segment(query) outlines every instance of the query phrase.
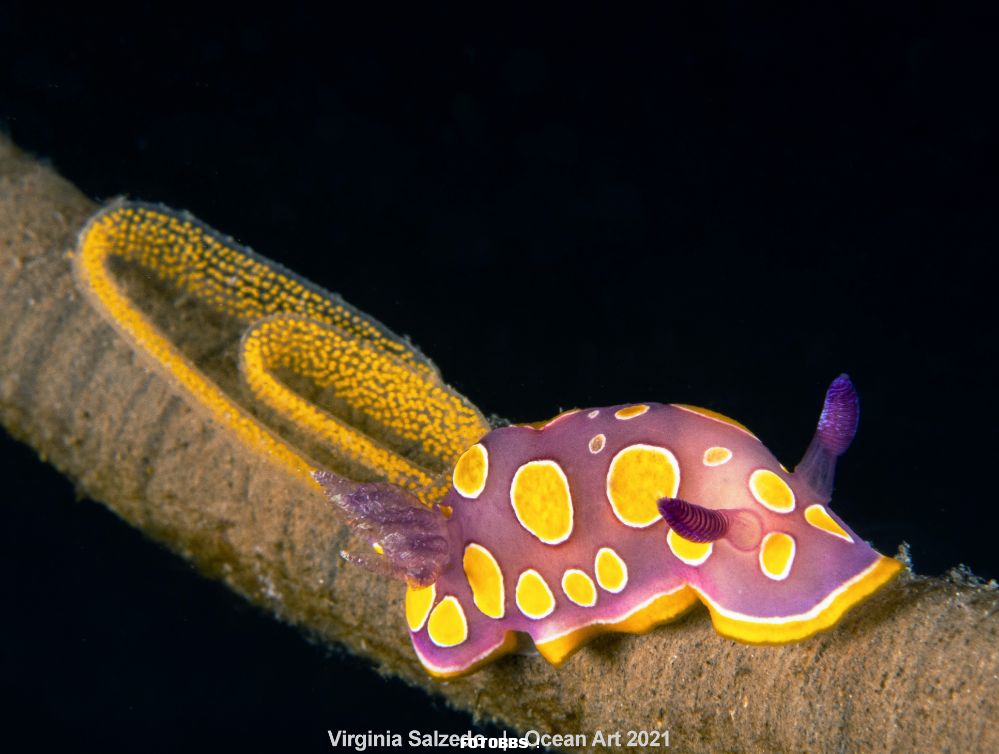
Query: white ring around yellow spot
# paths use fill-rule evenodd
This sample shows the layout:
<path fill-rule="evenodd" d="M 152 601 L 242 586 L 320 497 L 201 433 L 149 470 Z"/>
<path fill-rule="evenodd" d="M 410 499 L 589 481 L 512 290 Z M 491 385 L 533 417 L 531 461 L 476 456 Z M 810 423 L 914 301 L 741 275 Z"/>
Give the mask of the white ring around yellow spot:
<path fill-rule="evenodd" d="M 777 513 L 791 513 L 795 507 L 795 495 L 787 483 L 779 475 L 768 469 L 757 469 L 750 474 L 749 485 L 750 491 L 755 499 L 766 508 Z"/>
<path fill-rule="evenodd" d="M 806 521 L 812 526 L 844 540 L 850 543 L 854 542 L 851 536 L 833 519 L 822 504 L 813 504 L 805 509 L 804 514 Z"/>
<path fill-rule="evenodd" d="M 713 467 L 722 465 L 730 461 L 733 455 L 731 450 L 725 447 L 717 446 L 706 449 L 703 455 L 703 464 L 709 467 Z"/>
<path fill-rule="evenodd" d="M 589 450 L 591 454 L 596 454 L 601 452 L 605 446 L 606 438 L 604 434 L 597 434 L 591 438 L 588 444 Z"/>
<path fill-rule="evenodd" d="M 794 559 L 796 551 L 796 544 L 794 539 L 789 535 L 782 532 L 771 532 L 765 536 L 760 546 L 759 561 L 760 567 L 765 576 L 776 581 L 785 580 L 789 575 Z"/>
<path fill-rule="evenodd" d="M 510 499 L 516 516 L 521 525 L 543 543 L 553 545 L 566 541 L 572 532 L 574 515 L 571 495 L 567 478 L 559 464 L 551 460 L 538 460 L 525 463 L 517 469 L 510 487 Z"/>
<path fill-rule="evenodd" d="M 663 497 L 676 497 L 679 489 L 680 479 L 680 469 L 676 457 L 666 448 L 643 444 L 635 444 L 622 449 L 612 459 L 607 476 L 606 493 L 614 514 L 623 524 L 635 528 L 646 528 L 663 518 L 656 503 Z"/>
<path fill-rule="evenodd" d="M 702 543 L 694 542 L 686 539 L 677 534 L 674 530 L 670 529 L 667 534 L 667 543 L 672 553 L 680 560 L 689 566 L 698 566 L 706 562 L 713 552 L 713 542 Z"/>
<path fill-rule="evenodd" d="M 579 569 L 567 569 L 563 575 L 561 584 L 563 591 L 569 600 L 582 607 L 591 607 L 595 605 L 597 600 L 596 588 L 591 578 L 583 571 Z"/>
<path fill-rule="evenodd" d="M 615 417 L 620 420 L 627 420 L 635 418 L 644 414 L 649 410 L 649 405 L 640 404 L 619 409 L 615 413 Z"/>
<path fill-rule="evenodd" d="M 519 576 L 516 588 L 516 603 L 521 612 L 527 617 L 534 620 L 539 620 L 551 614 L 555 606 L 554 595 L 544 578 L 534 569 L 527 569 Z"/>
<path fill-rule="evenodd" d="M 456 597 L 448 595 L 432 611 L 427 623 L 429 637 L 434 644 L 443 648 L 451 647 L 459 645 L 467 639 L 468 633 L 467 621 L 463 610 Z"/>
<path fill-rule="evenodd" d="M 428 587 L 422 588 L 407 587 L 405 602 L 405 611 L 407 623 L 411 631 L 418 632 L 423 626 L 428 616 L 436 598 L 436 586 L 432 584 Z"/>
<path fill-rule="evenodd" d="M 619 593 L 626 587 L 628 580 L 628 572 L 627 565 L 614 550 L 608 547 L 601 547 L 595 556 L 594 569 L 598 584 L 605 590 L 612 593 Z"/>
<path fill-rule="evenodd" d="M 505 611 L 505 593 L 502 573 L 496 560 L 489 550 L 476 543 L 471 543 L 466 546 L 463 557 L 463 568 L 473 595 L 473 600 L 477 608 L 486 616 L 496 619 L 503 618 Z"/>
<path fill-rule="evenodd" d="M 477 443 L 466 450 L 457 461 L 453 473 L 453 485 L 456 491 L 462 496 L 469 499 L 475 499 L 481 494 L 485 487 L 488 475 L 489 458 L 487 450 L 481 443 Z"/>

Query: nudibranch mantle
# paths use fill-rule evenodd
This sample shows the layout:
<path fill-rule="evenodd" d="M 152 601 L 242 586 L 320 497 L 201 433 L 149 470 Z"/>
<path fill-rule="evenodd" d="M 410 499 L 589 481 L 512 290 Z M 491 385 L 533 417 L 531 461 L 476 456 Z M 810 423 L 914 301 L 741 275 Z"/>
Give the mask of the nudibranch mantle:
<path fill-rule="evenodd" d="M 413 534 L 396 525 L 388 539 L 411 537 L 417 547 L 396 547 L 412 560 L 423 562 L 420 547 L 432 543 L 440 575 L 408 579 L 406 615 L 416 653 L 429 674 L 443 678 L 462 675 L 516 648 L 518 632 L 529 635 L 540 653 L 556 666 L 593 636 L 610 631 L 640 633 L 676 617 L 701 600 L 708 608 L 717 632 L 745 643 L 774 644 L 800 640 L 834 625 L 846 610 L 892 579 L 902 564 L 873 550 L 829 508 L 833 466 L 852 438 L 858 418 L 856 396 L 845 374 L 832 384 L 815 438 L 795 472 L 788 472 L 750 431 L 724 415 L 691 406 L 642 403 L 566 412 L 544 425 L 503 427 L 489 432 L 460 458 L 434 528 Z M 324 485 L 341 507 L 352 508 L 352 494 Z M 390 491 L 367 489 L 364 501 L 392 498 Z"/>

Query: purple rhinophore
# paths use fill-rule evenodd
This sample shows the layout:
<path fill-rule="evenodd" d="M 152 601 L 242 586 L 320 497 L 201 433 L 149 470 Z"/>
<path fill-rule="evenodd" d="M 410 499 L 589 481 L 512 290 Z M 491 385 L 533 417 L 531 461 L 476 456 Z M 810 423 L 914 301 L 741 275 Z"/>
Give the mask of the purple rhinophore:
<path fill-rule="evenodd" d="M 859 420 L 859 398 L 847 374 L 842 374 L 831 383 L 827 391 L 822 411 L 815 434 L 802 459 L 795 469 L 795 475 L 803 481 L 825 501 L 831 499 L 836 461 L 847 449 L 856 433 Z"/>
<path fill-rule="evenodd" d="M 701 543 L 713 542 L 726 536 L 729 524 L 724 512 L 710 509 L 676 498 L 664 497 L 658 501 L 658 508 L 668 525 L 680 536 L 690 541 Z"/>
<path fill-rule="evenodd" d="M 357 483 L 346 480 L 326 471 L 315 471 L 312 476 L 322 487 L 331 501 L 343 512 L 354 532 L 376 548 L 377 555 L 344 554 L 348 559 L 376 572 L 403 578 L 411 585 L 421 587 L 428 586 L 437 580 L 447 564 L 450 556 L 445 516 L 439 509 L 425 507 L 415 495 L 396 485 L 385 483 Z"/>
<path fill-rule="evenodd" d="M 823 408 L 818 424 L 816 435 L 827 449 L 837 456 L 842 455 L 850 445 L 856 433 L 859 421 L 859 398 L 847 374 L 841 374 L 831 384 L 827 391 Z"/>

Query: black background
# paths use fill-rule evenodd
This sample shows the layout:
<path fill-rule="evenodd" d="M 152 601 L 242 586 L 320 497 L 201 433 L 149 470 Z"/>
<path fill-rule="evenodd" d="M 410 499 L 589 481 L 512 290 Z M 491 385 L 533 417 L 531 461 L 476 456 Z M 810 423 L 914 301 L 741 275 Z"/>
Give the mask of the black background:
<path fill-rule="evenodd" d="M 575 7 L 502 19 L 431 4 L 405 15 L 386 7 L 367 18 L 282 4 L 237 14 L 135 3 L 127 13 L 50 12 L 0 5 L 0 127 L 98 201 L 123 194 L 184 209 L 331 290 L 411 338 L 438 363 L 446 379 L 486 411 L 517 421 L 545 418 L 563 408 L 645 400 L 688 402 L 722 410 L 749 425 L 787 466 L 795 463 L 809 440 L 827 383 L 842 370 L 851 373 L 862 399 L 858 439 L 840 466 L 834 508 L 886 554 L 908 541 L 917 572 L 934 575 L 963 562 L 985 579 L 999 576 L 995 542 L 996 333 L 995 17 L 979 10 L 879 3 L 879 10 L 758 10 L 747 4 L 673 6 L 669 16 L 592 15 Z M 59 741 L 112 751 L 193 748 L 323 751 L 326 728 L 465 730 L 469 719 L 396 682 L 381 680 L 364 662 L 317 647 L 226 592 L 92 502 L 75 500 L 72 486 L 26 448 L 4 438 L 0 664 L 6 735 L 34 735 L 41 748 Z"/>

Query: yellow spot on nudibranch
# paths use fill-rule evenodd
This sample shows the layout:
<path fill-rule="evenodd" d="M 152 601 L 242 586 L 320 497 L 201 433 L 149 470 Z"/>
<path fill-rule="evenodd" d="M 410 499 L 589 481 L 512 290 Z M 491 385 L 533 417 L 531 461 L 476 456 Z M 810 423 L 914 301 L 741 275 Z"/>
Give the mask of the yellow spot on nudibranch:
<path fill-rule="evenodd" d="M 760 546 L 759 559 L 760 568 L 767 577 L 778 581 L 786 579 L 790 573 L 796 550 L 795 541 L 791 536 L 782 532 L 771 532 L 765 536 Z"/>
<path fill-rule="evenodd" d="M 427 622 L 428 635 L 435 645 L 446 648 L 460 645 L 467 639 L 468 633 L 467 621 L 463 610 L 460 604 L 454 596 L 447 596 L 433 609 Z"/>
<path fill-rule="evenodd" d="M 434 584 L 424 588 L 407 587 L 405 602 L 405 611 L 407 623 L 411 631 L 416 632 L 422 628 L 430 612 L 436 597 L 436 588 Z"/>
<path fill-rule="evenodd" d="M 619 409 L 615 413 L 615 417 L 620 420 L 628 420 L 645 414 L 649 409 L 648 405 L 640 404 Z"/>
<path fill-rule="evenodd" d="M 685 404 L 669 404 L 673 407 L 696 414 L 726 424 L 742 431 L 755 439 L 758 439 L 746 426 L 735 420 L 721 413 L 706 408 Z"/>
<path fill-rule="evenodd" d="M 518 579 L 516 590 L 516 603 L 521 612 L 527 617 L 535 620 L 539 620 L 549 615 L 554 610 L 555 604 L 554 595 L 544 578 L 535 569 L 528 569 L 522 573 Z"/>
<path fill-rule="evenodd" d="M 588 444 L 589 450 L 591 454 L 597 454 L 601 452 L 605 446 L 606 438 L 604 434 L 597 434 L 591 438 Z"/>
<path fill-rule="evenodd" d="M 670 529 L 667 534 L 667 543 L 671 551 L 676 557 L 687 565 L 698 566 L 704 563 L 711 555 L 713 551 L 713 542 L 702 543 L 694 542 L 686 539 L 677 534 L 674 530 Z"/>
<path fill-rule="evenodd" d="M 817 504 L 813 504 L 805 509 L 804 514 L 806 521 L 814 527 L 851 543 L 855 542 L 852 538 L 830 515 L 823 505 Z"/>
<path fill-rule="evenodd" d="M 592 580 L 584 571 L 577 569 L 568 569 L 562 576 L 562 589 L 566 596 L 574 603 L 583 607 L 591 607 L 595 605 L 597 600 L 597 594 L 595 586 Z"/>
<path fill-rule="evenodd" d="M 795 495 L 786 482 L 774 472 L 767 469 L 757 469 L 751 475 L 749 481 L 749 488 L 754 498 L 762 505 L 772 511 L 779 513 L 789 513 L 795 509 Z"/>
<path fill-rule="evenodd" d="M 733 454 L 731 450 L 725 447 L 716 446 L 706 449 L 703 456 L 703 465 L 710 467 L 719 466 L 724 464 L 731 460 Z"/>
<path fill-rule="evenodd" d="M 627 565 L 614 550 L 608 547 L 601 547 L 595 556 L 594 569 L 598 584 L 605 590 L 612 593 L 619 593 L 626 587 L 628 580 L 628 572 Z"/>
<path fill-rule="evenodd" d="M 505 593 L 502 573 L 494 556 L 485 548 L 475 543 L 471 543 L 466 547 L 463 558 L 463 568 L 473 595 L 473 601 L 480 611 L 488 617 L 499 619 L 505 615 Z"/>
<path fill-rule="evenodd" d="M 376 542 L 372 544 L 372 549 L 379 555 L 384 555 L 384 549 L 380 543 Z"/>
<path fill-rule="evenodd" d="M 455 490 L 464 497 L 470 499 L 475 499 L 481 494 L 485 487 L 488 475 L 489 467 L 488 451 L 481 443 L 477 443 L 463 453 L 455 466 L 452 477 Z"/>
<path fill-rule="evenodd" d="M 656 502 L 663 497 L 676 497 L 680 482 L 680 471 L 678 463 L 673 453 L 665 448 L 643 444 L 635 444 L 623 449 L 616 454 L 611 463 L 606 482 L 606 492 L 615 516 L 624 524 L 637 528 L 647 527 L 662 518 Z"/>
<path fill-rule="evenodd" d="M 559 464 L 550 460 L 538 460 L 525 463 L 516 470 L 510 489 L 510 499 L 517 518 L 521 525 L 545 544 L 557 544 L 569 539 L 573 525 L 573 506 L 567 478 Z"/>

